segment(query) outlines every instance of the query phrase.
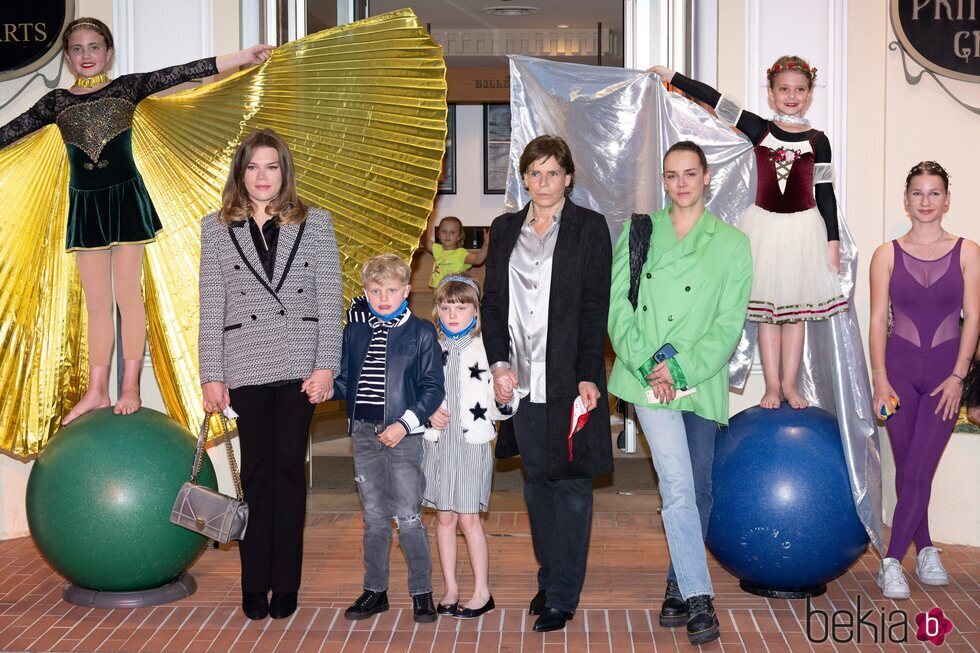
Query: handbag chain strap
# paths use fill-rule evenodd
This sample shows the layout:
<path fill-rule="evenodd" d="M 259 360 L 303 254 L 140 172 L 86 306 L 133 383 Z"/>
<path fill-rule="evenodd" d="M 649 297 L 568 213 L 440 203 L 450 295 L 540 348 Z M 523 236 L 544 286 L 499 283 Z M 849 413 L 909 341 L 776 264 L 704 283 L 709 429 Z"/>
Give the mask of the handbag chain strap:
<path fill-rule="evenodd" d="M 217 413 L 221 417 L 224 429 L 223 435 L 225 443 L 228 460 L 235 489 L 238 500 L 243 500 L 244 495 L 239 472 L 229 435 L 229 426 L 227 418 L 221 413 Z M 196 445 L 195 457 L 190 482 L 196 483 L 202 467 L 205 444 L 209 430 L 212 413 L 207 413 L 204 418 Z"/>

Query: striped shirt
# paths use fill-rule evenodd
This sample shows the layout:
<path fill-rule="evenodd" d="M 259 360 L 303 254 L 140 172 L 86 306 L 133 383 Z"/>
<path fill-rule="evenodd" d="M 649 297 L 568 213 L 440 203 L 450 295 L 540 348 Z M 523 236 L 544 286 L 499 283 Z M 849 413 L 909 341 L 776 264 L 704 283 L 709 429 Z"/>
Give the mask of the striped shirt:
<path fill-rule="evenodd" d="M 410 317 L 410 312 L 407 308 L 402 314 L 388 321 L 382 321 L 370 313 L 366 321 L 372 328 L 372 336 L 359 378 L 355 399 L 355 409 L 354 414 L 358 420 L 381 421 L 385 420 L 385 379 L 387 344 L 389 329 L 403 324 Z"/>

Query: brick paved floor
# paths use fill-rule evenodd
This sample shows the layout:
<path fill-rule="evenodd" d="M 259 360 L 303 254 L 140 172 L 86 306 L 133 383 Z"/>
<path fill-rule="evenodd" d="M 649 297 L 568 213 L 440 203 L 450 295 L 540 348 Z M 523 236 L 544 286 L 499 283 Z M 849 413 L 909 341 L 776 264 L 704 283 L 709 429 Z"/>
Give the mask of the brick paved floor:
<path fill-rule="evenodd" d="M 484 524 L 490 540 L 491 584 L 497 608 L 477 621 L 461 622 L 446 617 L 431 626 L 412 623 L 403 557 L 396 551 L 392 559 L 391 611 L 361 622 L 346 622 L 341 612 L 361 591 L 360 545 L 362 529 L 361 514 L 350 510 L 309 513 L 300 608 L 290 619 L 249 622 L 239 610 L 238 551 L 209 549 L 191 570 L 200 588 L 196 594 L 175 604 L 134 610 L 86 609 L 60 600 L 64 582 L 43 562 L 29 537 L 0 542 L 0 651 L 212 651 L 393 652 L 409 651 L 442 652 L 534 651 L 538 653 L 652 651 L 692 651 L 682 630 L 667 630 L 656 625 L 666 563 L 666 545 L 660 517 L 655 511 L 601 510 L 595 514 L 587 580 L 580 609 L 566 631 L 542 635 L 531 631 L 525 605 L 536 589 L 527 517 L 512 500 L 511 509 L 492 512 Z M 878 561 L 869 552 L 812 604 L 823 611 L 852 610 L 857 598 L 877 623 L 883 611 L 905 610 L 911 623 L 906 646 L 872 643 L 870 628 L 861 629 L 861 644 L 810 644 L 806 632 L 806 603 L 763 599 L 739 591 L 736 581 L 711 560 L 722 639 L 702 648 L 707 651 L 861 651 L 922 650 L 977 651 L 980 639 L 980 548 L 947 546 L 942 557 L 953 579 L 947 588 L 923 588 L 909 572 L 912 600 L 899 602 L 881 600 L 872 575 Z M 915 640 L 914 614 L 938 605 L 955 626 L 942 647 L 927 646 Z M 460 577 L 464 598 L 472 587 L 460 537 Z M 814 636 L 822 637 L 825 630 L 812 619 Z M 441 585 L 436 564 L 436 599 Z M 840 638 L 851 631 L 839 629 Z"/>

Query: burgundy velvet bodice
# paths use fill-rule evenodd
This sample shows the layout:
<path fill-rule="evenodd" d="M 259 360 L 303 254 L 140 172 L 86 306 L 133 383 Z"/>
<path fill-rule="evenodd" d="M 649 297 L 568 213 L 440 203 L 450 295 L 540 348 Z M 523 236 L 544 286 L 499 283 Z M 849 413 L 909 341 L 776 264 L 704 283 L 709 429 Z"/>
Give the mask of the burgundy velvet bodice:
<path fill-rule="evenodd" d="M 774 213 L 794 213 L 816 207 L 813 184 L 814 166 L 814 153 L 810 151 L 799 154 L 794 150 L 790 150 L 790 155 L 795 157 L 785 184 L 785 189 L 780 189 L 776 166 L 777 157 L 784 156 L 788 150 L 781 148 L 775 150 L 761 143 L 754 147 L 757 163 L 757 190 L 755 204 L 761 208 Z"/>

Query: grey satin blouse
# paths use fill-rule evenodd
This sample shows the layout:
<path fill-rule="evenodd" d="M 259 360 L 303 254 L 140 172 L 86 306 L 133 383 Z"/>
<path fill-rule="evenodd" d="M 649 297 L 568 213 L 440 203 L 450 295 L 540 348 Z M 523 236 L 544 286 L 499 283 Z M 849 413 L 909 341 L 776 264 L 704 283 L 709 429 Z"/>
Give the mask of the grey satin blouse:
<path fill-rule="evenodd" d="M 546 358 L 548 321 L 553 257 L 560 227 L 562 206 L 554 216 L 552 224 L 541 237 L 534 230 L 534 208 L 532 204 L 509 261 L 509 307 L 510 363 L 518 378 L 517 395 L 522 398 L 529 395 L 532 402 L 546 403 Z"/>

